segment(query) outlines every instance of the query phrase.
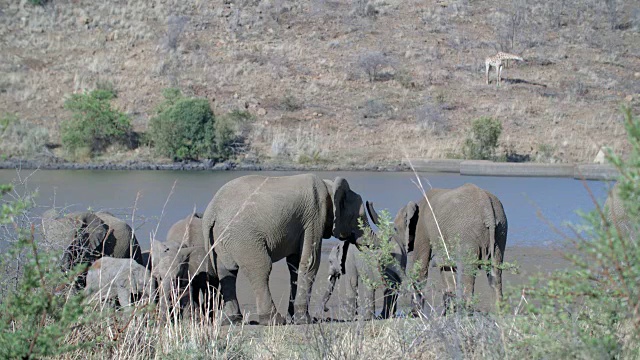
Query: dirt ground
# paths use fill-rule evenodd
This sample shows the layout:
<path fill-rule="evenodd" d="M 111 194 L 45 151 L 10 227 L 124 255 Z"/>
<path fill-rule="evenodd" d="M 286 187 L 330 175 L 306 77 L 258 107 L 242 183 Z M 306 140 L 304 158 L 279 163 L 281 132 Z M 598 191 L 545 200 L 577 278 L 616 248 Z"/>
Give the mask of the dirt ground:
<path fill-rule="evenodd" d="M 628 152 L 619 107 L 621 103 L 640 106 L 640 15 L 637 1 L 530 2 L 510 0 L 497 7 L 494 1 L 387 0 L 355 1 L 303 0 L 181 1 L 47 1 L 45 6 L 32 6 L 28 1 L 0 1 L 0 113 L 14 114 L 23 121 L 47 128 L 54 144 L 60 140 L 60 125 L 72 116 L 62 105 L 70 95 L 105 86 L 118 92 L 114 105 L 129 116 L 135 130 L 145 132 L 166 87 L 179 87 L 186 95 L 208 99 L 217 116 L 239 108 L 255 116 L 255 122 L 239 130 L 247 145 L 237 154 L 238 160 L 293 163 L 373 164 L 398 162 L 404 157 L 442 158 L 459 156 L 472 120 L 488 115 L 502 122 L 499 153 L 544 162 L 591 162 L 604 144 L 619 152 Z M 496 86 L 496 73 L 491 71 L 491 85 L 485 85 L 484 59 L 500 50 L 521 55 L 526 61 L 504 67 L 502 86 Z M 113 148 L 105 157 L 114 161 L 143 160 L 151 155 L 148 147 L 129 151 Z"/>
<path fill-rule="evenodd" d="M 563 258 L 560 251 L 546 248 L 516 246 L 518 247 L 506 247 L 505 262 L 518 264 L 519 270 L 518 274 L 508 271 L 503 272 L 503 289 L 506 298 L 509 293 L 520 294 L 524 285 L 529 285 L 529 279 L 534 275 L 543 275 L 555 270 L 566 268 L 571 264 Z M 344 319 L 343 307 L 344 301 L 344 279 L 340 280 L 328 305 L 329 311 L 324 313 L 321 308 L 321 299 L 327 288 L 328 281 L 327 270 L 328 264 L 327 260 L 329 248 L 326 244 L 316 282 L 314 284 L 310 313 L 317 318 L 323 318 Z M 270 280 L 271 292 L 278 309 L 282 314 L 286 314 L 289 291 L 289 274 L 284 260 L 274 264 Z M 258 321 L 254 297 L 247 278 L 241 273 L 238 280 L 238 296 L 242 310 L 249 321 Z M 480 311 L 489 311 L 493 308 L 491 290 L 483 273 L 479 273 L 476 278 L 475 295 L 478 302 L 476 306 Z M 436 268 L 430 268 L 429 279 L 430 288 L 428 294 L 428 302 L 439 311 L 442 306 L 441 277 Z M 409 299 L 405 296 L 399 300 L 399 310 L 408 309 Z M 379 290 L 376 294 L 376 312 L 382 309 L 381 297 L 383 293 Z"/>

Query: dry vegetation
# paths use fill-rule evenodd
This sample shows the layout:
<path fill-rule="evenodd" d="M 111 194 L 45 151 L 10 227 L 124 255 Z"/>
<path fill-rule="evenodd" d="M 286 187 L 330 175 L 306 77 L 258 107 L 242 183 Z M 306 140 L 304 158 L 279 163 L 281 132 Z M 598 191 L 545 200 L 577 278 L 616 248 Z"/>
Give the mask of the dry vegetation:
<path fill-rule="evenodd" d="M 458 154 L 471 121 L 482 116 L 496 117 L 503 125 L 501 152 L 529 154 L 533 160 L 573 162 L 591 161 L 604 144 L 624 154 L 624 132 L 618 111 L 620 103 L 640 104 L 640 6 L 633 0 L 549 1 L 508 0 L 499 7 L 492 1 L 306 0 L 170 1 L 119 1 L 53 0 L 36 7 L 26 1 L 2 0 L 0 19 L 0 109 L 25 121 L 47 127 L 55 143 L 59 138 L 59 124 L 71 115 L 62 108 L 67 96 L 108 82 L 118 91 L 117 107 L 131 116 L 135 130 L 146 131 L 154 106 L 161 101 L 161 89 L 172 86 L 182 89 L 185 94 L 208 98 L 217 115 L 235 109 L 246 109 L 257 117 L 248 134 L 249 147 L 242 156 L 263 161 L 328 162 L 340 164 L 397 163 L 403 156 L 440 158 Z M 484 58 L 500 50 L 521 54 L 527 61 L 505 69 L 503 86 L 484 85 Z M 148 153 L 143 149 L 114 157 L 118 162 Z"/>

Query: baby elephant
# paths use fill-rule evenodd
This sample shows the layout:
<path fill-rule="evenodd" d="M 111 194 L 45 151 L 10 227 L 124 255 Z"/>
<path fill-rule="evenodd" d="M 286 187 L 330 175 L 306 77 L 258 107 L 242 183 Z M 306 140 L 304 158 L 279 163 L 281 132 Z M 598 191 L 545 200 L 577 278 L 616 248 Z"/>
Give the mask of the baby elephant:
<path fill-rule="evenodd" d="M 218 286 L 217 279 L 214 274 L 206 251 L 204 247 L 204 239 L 202 231 L 202 221 L 198 214 L 192 214 L 174 224 L 168 232 L 166 242 L 156 241 L 152 244 L 152 263 L 153 275 L 157 280 L 161 289 L 160 302 L 160 308 L 163 313 L 169 310 L 173 302 L 171 296 L 174 290 L 178 290 L 178 296 L 182 306 L 186 300 L 189 304 L 213 316 L 213 289 Z"/>
<path fill-rule="evenodd" d="M 347 310 L 352 318 L 357 311 L 358 284 L 368 280 L 374 283 L 368 285 L 376 285 L 384 287 L 384 303 L 381 318 L 388 318 L 394 315 L 398 294 L 398 289 L 404 278 L 407 259 L 407 247 L 409 234 L 401 234 L 395 233 L 390 240 L 391 246 L 391 256 L 393 260 L 387 265 L 379 263 L 386 257 L 379 252 L 382 250 L 367 250 L 361 251 L 357 246 L 348 242 L 341 242 L 333 248 L 329 256 L 329 288 L 323 298 L 324 311 L 328 311 L 326 305 L 333 291 L 336 281 L 342 275 L 346 275 L 347 285 L 346 291 Z M 375 310 L 375 287 L 365 292 L 363 319 L 368 320 L 374 316 Z M 367 209 L 375 223 L 377 219 L 372 203 L 367 202 Z M 413 221 L 412 216 L 405 218 L 397 218 L 396 221 L 407 222 Z M 410 202 L 406 207 L 417 208 L 416 203 Z M 381 241 L 373 232 L 375 242 Z"/>
<path fill-rule="evenodd" d="M 121 307 L 132 305 L 132 299 L 151 299 L 155 291 L 155 284 L 151 276 L 151 272 L 141 265 L 136 262 L 132 259 L 128 259 L 107 257 L 102 257 L 94 262 L 88 271 L 86 278 L 86 286 L 85 291 L 88 295 L 92 295 L 102 303 L 111 300 L 117 299 Z"/>

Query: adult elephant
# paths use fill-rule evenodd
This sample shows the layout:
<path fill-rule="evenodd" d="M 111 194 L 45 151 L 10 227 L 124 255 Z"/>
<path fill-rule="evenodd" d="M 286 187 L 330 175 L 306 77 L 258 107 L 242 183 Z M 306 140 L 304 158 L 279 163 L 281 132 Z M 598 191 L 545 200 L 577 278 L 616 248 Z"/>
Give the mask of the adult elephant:
<path fill-rule="evenodd" d="M 130 226 L 125 222 L 106 212 L 100 212 L 84 211 L 71 213 L 61 217 L 53 210 L 48 210 L 43 216 L 43 228 L 45 238 L 52 243 L 65 246 L 61 262 L 62 270 L 67 271 L 73 269 L 76 265 L 83 264 L 89 265 L 102 256 L 108 256 L 116 258 L 133 258 L 137 263 L 142 264 L 142 253 L 138 242 Z M 77 282 L 80 287 L 84 287 L 84 278 L 80 277 Z"/>
<path fill-rule="evenodd" d="M 367 283 L 368 288 L 364 293 L 364 311 L 361 317 L 365 320 L 371 319 L 375 313 L 375 291 L 378 286 L 384 289 L 384 302 L 381 317 L 386 319 L 396 314 L 395 313 L 399 287 L 406 277 L 405 272 L 407 261 L 408 246 L 411 235 L 408 230 L 412 223 L 416 222 L 419 214 L 417 204 L 409 202 L 403 212 L 399 212 L 394 221 L 395 229 L 403 229 L 403 231 L 395 232 L 389 240 L 388 254 L 382 253 L 380 249 L 362 250 L 348 242 L 342 242 L 333 247 L 328 259 L 329 281 L 329 287 L 323 298 L 324 311 L 328 311 L 326 305 L 332 294 L 337 280 L 344 274 L 346 279 L 346 301 L 348 315 L 353 318 L 358 308 L 358 287 L 360 283 Z M 367 209 L 374 223 L 379 226 L 378 216 L 372 203 L 367 202 Z M 371 235 L 379 242 L 388 239 L 378 239 L 378 235 L 372 232 Z"/>
<path fill-rule="evenodd" d="M 160 298 L 160 307 L 165 313 L 168 309 L 173 289 L 178 291 L 178 298 L 187 300 L 189 304 L 195 305 L 211 316 L 214 310 L 213 306 L 214 302 L 213 291 L 218 285 L 218 283 L 205 250 L 201 217 L 197 214 L 192 214 L 176 222 L 169 230 L 166 237 L 166 242 L 156 241 L 152 244 L 152 273 L 159 283 L 161 291 Z"/>
<path fill-rule="evenodd" d="M 255 175 L 245 176 L 232 180 L 219 189 L 209 204 L 203 216 L 203 232 L 207 249 L 214 248 L 209 254 L 220 281 L 224 313 L 228 321 L 241 321 L 242 317 L 236 295 L 236 280 L 239 269 L 245 273 L 254 292 L 260 324 L 284 324 L 287 320 L 277 312 L 269 287 L 269 278 L 273 262 L 286 258 L 290 274 L 290 297 L 288 312 L 296 323 L 307 323 L 311 321 L 308 310 L 312 286 L 320 264 L 321 247 L 322 239 L 333 236 L 341 240 L 354 240 L 362 236 L 358 223 L 359 218 L 368 226 L 362 198 L 352 190 L 344 178 L 336 177 L 334 181 L 323 180 L 311 173 L 291 176 L 271 177 Z"/>
<path fill-rule="evenodd" d="M 419 285 L 414 303 L 416 310 L 422 310 L 424 305 L 423 293 L 430 264 L 436 248 L 436 259 L 445 261 L 438 264 L 442 275 L 444 270 L 462 270 L 462 289 L 465 300 L 469 301 L 474 292 L 475 272 L 485 263 L 489 285 L 493 288 L 496 302 L 502 301 L 502 271 L 500 267 L 502 263 L 507 240 L 508 223 L 502 204 L 495 195 L 472 184 L 466 184 L 454 189 L 432 189 L 426 193 L 427 200 L 423 198 L 418 204 L 419 210 L 418 221 L 409 223 L 409 228 L 398 227 L 398 231 L 406 231 L 410 236 L 408 250 L 412 251 Z M 400 210 L 398 216 L 411 210 L 406 207 Z"/>
<path fill-rule="evenodd" d="M 620 183 L 618 182 L 610 191 L 605 203 L 605 214 L 606 218 L 617 230 L 620 236 L 629 236 L 632 232 L 632 223 L 624 207 L 624 203 L 619 194 L 620 188 Z"/>

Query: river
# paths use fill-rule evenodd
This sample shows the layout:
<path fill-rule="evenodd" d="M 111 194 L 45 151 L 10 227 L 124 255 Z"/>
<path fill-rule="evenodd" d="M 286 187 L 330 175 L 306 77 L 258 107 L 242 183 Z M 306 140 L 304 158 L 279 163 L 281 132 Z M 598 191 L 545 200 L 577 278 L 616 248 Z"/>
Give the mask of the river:
<path fill-rule="evenodd" d="M 89 208 L 109 211 L 133 224 L 139 241 L 144 249 L 148 248 L 152 236 L 162 240 L 171 225 L 194 210 L 202 213 L 216 191 L 224 184 L 234 178 L 252 173 L 271 176 L 293 175 L 300 172 L 220 172 L 198 171 L 191 172 L 155 171 L 25 170 L 0 170 L 0 183 L 14 183 L 19 194 L 37 190 L 37 214 L 52 206 L 63 207 L 70 211 Z M 603 203 L 609 185 L 605 182 L 593 181 L 584 182 L 566 178 L 466 176 L 447 173 L 418 173 L 425 188 L 431 187 L 452 188 L 467 183 L 473 183 L 495 194 L 502 202 L 509 221 L 508 245 L 543 247 L 559 243 L 561 237 L 552 227 L 567 230 L 566 223 L 577 223 L 581 221 L 575 210 L 589 211 L 596 208 L 585 185 L 599 202 Z M 377 210 L 388 209 L 394 217 L 398 209 L 411 200 L 417 201 L 421 196 L 414 173 L 404 172 L 315 172 L 323 178 L 332 179 L 340 175 L 348 180 L 352 189 L 360 194 L 366 200 L 373 201 Z"/>

